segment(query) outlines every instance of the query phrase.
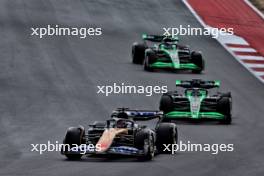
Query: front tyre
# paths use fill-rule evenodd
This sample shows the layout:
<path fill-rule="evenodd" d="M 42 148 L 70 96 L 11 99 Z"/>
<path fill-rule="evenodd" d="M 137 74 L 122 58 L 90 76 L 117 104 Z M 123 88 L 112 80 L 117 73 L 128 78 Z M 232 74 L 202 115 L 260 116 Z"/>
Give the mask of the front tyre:
<path fill-rule="evenodd" d="M 138 132 L 137 133 L 135 137 L 135 147 L 140 150 L 144 151 L 144 154 L 138 157 L 139 160 L 144 161 L 148 161 L 153 159 L 155 154 L 155 142 L 153 132 L 152 134 L 151 130 L 143 129 L 145 130 L 141 130 Z"/>
<path fill-rule="evenodd" d="M 145 51 L 147 47 L 145 44 L 140 44 L 135 42 L 132 46 L 132 62 L 135 64 L 142 64 L 144 59 L 145 53 Z"/>
<path fill-rule="evenodd" d="M 68 128 L 67 132 L 66 133 L 65 137 L 63 141 L 64 146 L 68 145 L 70 148 L 71 149 L 73 147 L 80 146 L 81 144 L 85 144 L 84 138 L 85 132 L 84 128 L 81 126 L 79 127 L 72 127 Z M 67 154 L 68 151 L 66 146 L 65 151 L 60 151 L 63 152 L 64 152 L 66 157 L 71 160 L 77 160 L 81 158 L 82 156 L 82 154 Z"/>
<path fill-rule="evenodd" d="M 144 70 L 147 71 L 153 71 L 153 67 L 152 69 L 151 65 L 152 64 L 154 63 L 156 59 L 155 52 L 153 50 L 149 49 L 148 48 L 145 52 L 145 57 L 143 65 L 144 63 Z"/>
<path fill-rule="evenodd" d="M 230 97 L 222 97 L 218 102 L 217 108 L 218 112 L 224 115 L 224 118 L 219 122 L 222 122 L 224 124 L 231 124 L 232 120 L 231 110 L 232 108 L 232 101 Z"/>
<path fill-rule="evenodd" d="M 204 60 L 201 53 L 199 52 L 193 51 L 191 54 L 191 59 L 192 63 L 196 65 L 196 66 L 199 68 L 191 71 L 194 73 L 201 73 L 204 69 L 205 65 L 204 67 L 205 63 L 204 65 Z"/>
<path fill-rule="evenodd" d="M 170 151 L 164 151 L 165 149 L 165 145 L 170 145 L 177 144 L 178 142 L 178 133 L 176 125 L 173 123 L 159 123 L 156 129 L 156 146 L 158 150 L 159 153 L 166 153 Z"/>

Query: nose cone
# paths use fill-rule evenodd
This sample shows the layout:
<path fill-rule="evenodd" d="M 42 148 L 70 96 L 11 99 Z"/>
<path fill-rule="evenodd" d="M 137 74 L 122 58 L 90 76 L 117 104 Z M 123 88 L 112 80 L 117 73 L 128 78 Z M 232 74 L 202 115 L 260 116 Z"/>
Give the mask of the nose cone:
<path fill-rule="evenodd" d="M 199 118 L 200 107 L 201 103 L 201 98 L 197 96 L 194 96 L 189 98 L 190 102 L 190 106 L 192 118 L 197 118 L 195 119 Z"/>

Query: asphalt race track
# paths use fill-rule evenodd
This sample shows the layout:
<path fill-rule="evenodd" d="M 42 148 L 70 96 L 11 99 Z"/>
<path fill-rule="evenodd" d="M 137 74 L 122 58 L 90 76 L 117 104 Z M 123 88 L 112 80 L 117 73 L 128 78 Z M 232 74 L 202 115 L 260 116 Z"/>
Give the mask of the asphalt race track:
<path fill-rule="evenodd" d="M 169 175 L 196 176 L 228 176 L 264 175 L 264 162 L 263 158 L 264 148 L 263 134 L 264 124 L 263 118 L 264 110 L 264 86 L 241 65 L 212 38 L 201 36 L 181 36 L 181 42 L 203 52 L 206 62 L 206 70 L 203 75 L 198 75 L 186 73 L 180 74 L 163 71 L 152 73 L 144 72 L 141 66 L 131 64 L 131 45 L 135 40 L 139 40 L 141 33 L 162 33 L 162 27 L 170 27 L 189 24 L 194 27 L 201 27 L 185 6 L 180 0 L 139 0 L 135 1 L 127 0 L 37 0 L 0 0 L 0 7 L 0 144 L 0 176 L 31 175 L 68 175 L 133 176 L 137 175 L 152 176 Z M 48 152 L 41 155 L 35 152 L 31 152 L 31 144 L 42 143 L 59 140 L 61 142 L 67 128 L 81 124 L 85 125 L 95 120 L 105 120 L 113 108 L 125 106 L 134 108 L 157 109 L 160 95 L 148 97 L 141 95 L 113 95 L 106 97 L 97 93 L 97 85 L 111 85 L 115 82 L 139 85 L 168 85 L 169 89 L 174 89 L 175 79 L 190 79 L 192 78 L 215 79 L 222 81 L 223 90 L 231 90 L 233 97 L 233 124 L 228 126 L 211 123 L 202 123 L 197 125 L 184 123 L 178 125 L 180 140 L 196 143 L 234 143 L 235 152 L 222 152 L 216 155 L 205 152 L 180 153 L 173 155 L 158 155 L 152 162 L 137 162 L 132 158 L 84 158 L 80 161 L 68 161 L 57 152 Z M 65 26 L 78 27 L 86 26 L 101 27 L 103 32 L 102 36 L 83 39 L 75 37 L 53 37 L 42 39 L 31 35 L 30 27 L 41 27 L 49 24 L 57 24 Z"/>

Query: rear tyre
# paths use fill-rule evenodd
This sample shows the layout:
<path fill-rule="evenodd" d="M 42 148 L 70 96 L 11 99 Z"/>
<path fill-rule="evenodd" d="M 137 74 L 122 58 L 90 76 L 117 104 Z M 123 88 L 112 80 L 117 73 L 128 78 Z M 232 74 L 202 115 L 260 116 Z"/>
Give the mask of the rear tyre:
<path fill-rule="evenodd" d="M 95 121 L 92 125 L 95 127 L 100 128 L 104 128 L 106 126 L 106 122 L 104 121 Z"/>
<path fill-rule="evenodd" d="M 224 115 L 225 116 L 224 119 L 223 118 L 220 122 L 224 123 L 225 124 L 231 124 L 232 120 L 231 110 L 232 106 L 231 98 L 227 97 L 223 97 L 219 100 L 217 108 L 218 112 Z"/>
<path fill-rule="evenodd" d="M 152 69 L 151 64 L 153 64 L 155 62 L 156 58 L 155 54 L 151 49 L 147 49 L 145 53 L 145 57 L 144 61 L 143 65 L 144 63 L 144 70 L 147 71 L 153 71 L 153 67 Z"/>
<path fill-rule="evenodd" d="M 167 153 L 171 151 L 163 151 L 165 150 L 165 146 L 163 145 L 169 145 L 177 144 L 178 142 L 178 133 L 176 125 L 173 123 L 161 123 L 157 126 L 156 131 L 156 146 L 159 153 Z"/>
<path fill-rule="evenodd" d="M 162 96 L 160 102 L 160 104 L 159 109 L 164 112 L 165 115 L 167 113 L 173 111 L 173 98 L 169 95 L 165 95 L 167 94 L 163 95 Z"/>
<path fill-rule="evenodd" d="M 145 129 L 138 132 L 137 133 L 135 137 L 135 146 L 137 149 L 142 150 L 144 151 L 144 155 L 138 157 L 139 160 L 144 161 L 152 160 L 154 158 L 155 150 L 155 142 L 153 133 L 149 130 L 148 130 Z"/>
<path fill-rule="evenodd" d="M 204 64 L 205 66 L 204 61 L 202 57 L 202 54 L 199 52 L 193 51 L 191 54 L 191 59 L 192 63 L 193 63 L 199 68 L 195 70 L 192 70 L 193 73 L 201 73 L 204 69 Z"/>
<path fill-rule="evenodd" d="M 170 123 L 171 121 L 171 119 L 167 118 L 162 117 L 164 118 L 160 121 L 162 122 L 166 122 Z"/>
<path fill-rule="evenodd" d="M 84 128 L 80 126 L 81 127 L 72 127 L 68 128 L 64 139 L 63 142 L 64 145 L 69 145 L 71 150 L 72 147 L 76 147 L 76 145 L 86 144 L 83 138 L 85 134 L 85 132 Z M 82 156 L 82 154 L 67 154 L 67 150 L 66 148 L 65 155 L 66 157 L 71 160 L 77 160 L 81 158 Z"/>
<path fill-rule="evenodd" d="M 145 44 L 134 43 L 132 46 L 132 62 L 135 64 L 142 64 L 144 59 L 145 53 L 145 51 L 147 47 Z"/>
<path fill-rule="evenodd" d="M 224 97 L 232 98 L 231 93 L 232 92 L 228 92 L 226 93 L 222 93 L 221 96 Z"/>

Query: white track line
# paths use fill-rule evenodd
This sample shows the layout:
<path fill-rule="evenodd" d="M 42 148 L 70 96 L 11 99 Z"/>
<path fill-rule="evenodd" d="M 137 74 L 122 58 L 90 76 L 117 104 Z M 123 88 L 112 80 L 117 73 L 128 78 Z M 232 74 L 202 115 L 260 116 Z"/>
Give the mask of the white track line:
<path fill-rule="evenodd" d="M 247 66 L 253 68 L 253 67 L 258 68 L 264 68 L 264 64 L 255 64 L 247 63 L 243 63 Z"/>
<path fill-rule="evenodd" d="M 257 76 L 259 77 L 264 76 L 264 72 L 260 72 L 254 71 Z"/>
<path fill-rule="evenodd" d="M 233 51 L 244 52 L 257 52 L 255 49 L 251 48 L 242 48 L 234 47 L 226 46 Z"/>
<path fill-rule="evenodd" d="M 244 59 L 251 60 L 261 60 L 259 61 L 264 60 L 264 58 L 261 56 L 244 56 L 241 55 L 237 56 L 237 57 L 242 60 Z"/>

